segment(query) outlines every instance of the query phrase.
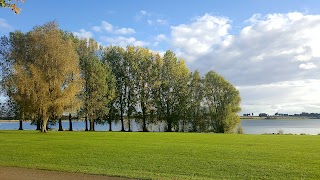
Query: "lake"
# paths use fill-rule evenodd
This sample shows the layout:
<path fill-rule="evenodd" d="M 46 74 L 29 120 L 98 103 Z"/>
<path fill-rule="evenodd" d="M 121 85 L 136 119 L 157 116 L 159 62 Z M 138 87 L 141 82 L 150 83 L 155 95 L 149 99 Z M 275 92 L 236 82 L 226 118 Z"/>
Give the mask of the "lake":
<path fill-rule="evenodd" d="M 288 119 L 282 120 L 278 119 L 274 120 L 252 120 L 242 119 L 241 124 L 243 128 L 245 134 L 252 134 L 279 133 L 281 131 L 285 134 L 309 134 L 316 135 L 320 133 L 320 119 L 291 119 L 293 120 Z M 0 130 L 17 130 L 19 127 L 19 122 L 0 122 Z M 85 129 L 85 123 L 82 121 L 73 121 L 73 131 L 80 131 Z M 30 122 L 23 122 L 23 130 L 36 130 L 36 125 L 30 125 Z M 163 131 L 164 129 L 163 125 L 157 125 L 153 126 L 148 126 L 149 131 Z M 109 130 L 109 125 L 107 124 L 105 125 L 96 125 L 95 127 L 96 131 L 105 131 Z M 121 123 L 116 124 L 112 124 L 112 131 L 121 131 Z M 136 123 L 132 121 L 132 131 L 138 131 L 142 128 Z M 69 121 L 63 121 L 62 124 L 64 129 L 68 130 L 69 126 Z M 48 126 L 54 129 L 58 129 L 58 124 L 52 126 Z"/>
<path fill-rule="evenodd" d="M 320 119 L 286 119 L 282 120 L 278 119 L 250 120 L 241 119 L 241 123 L 245 133 L 248 134 L 254 134 L 275 133 L 279 133 L 279 131 L 281 131 L 285 134 L 290 134 L 288 133 L 295 134 L 309 134 L 316 135 L 320 133 Z"/>

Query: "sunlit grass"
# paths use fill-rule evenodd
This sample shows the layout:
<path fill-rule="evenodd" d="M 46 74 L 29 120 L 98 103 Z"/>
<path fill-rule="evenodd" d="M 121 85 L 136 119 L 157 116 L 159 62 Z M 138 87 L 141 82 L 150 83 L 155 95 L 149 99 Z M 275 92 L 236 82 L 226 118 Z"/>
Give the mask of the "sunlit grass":
<path fill-rule="evenodd" d="M 175 133 L 142 133 L 138 132 L 132 133 L 108 132 L 50 132 L 45 134 L 34 131 L 0 131 L 0 166 L 14 166 L 23 167 L 95 174 L 100 174 L 138 178 L 185 179 L 275 179 L 320 179 L 320 136 L 269 135 L 239 135 L 217 134 Z"/>

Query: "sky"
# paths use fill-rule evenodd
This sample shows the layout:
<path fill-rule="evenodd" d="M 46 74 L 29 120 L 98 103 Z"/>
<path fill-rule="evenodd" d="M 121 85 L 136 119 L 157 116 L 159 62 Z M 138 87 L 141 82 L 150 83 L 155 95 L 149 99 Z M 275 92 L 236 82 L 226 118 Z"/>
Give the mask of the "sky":
<path fill-rule="evenodd" d="M 13 30 L 29 31 L 35 26 L 51 21 L 57 21 L 61 29 L 72 32 L 82 38 L 93 38 L 103 46 L 116 45 L 124 47 L 128 45 L 142 46 L 161 53 L 170 50 L 176 53 L 179 58 L 183 58 L 191 71 L 198 69 L 203 75 L 212 69 L 229 81 L 240 91 L 242 111 L 239 113 L 253 113 L 257 115 L 262 112 L 273 114 L 277 112 L 282 113 L 320 112 L 320 1 L 312 0 L 226 0 L 222 1 L 214 0 L 177 0 L 173 1 L 165 0 L 158 1 L 142 0 L 131 1 L 127 0 L 107 1 L 103 0 L 79 1 L 46 0 L 28 0 L 17 5 L 23 9 L 19 15 L 15 15 L 11 10 L 0 8 L 0 35 L 6 35 Z"/>

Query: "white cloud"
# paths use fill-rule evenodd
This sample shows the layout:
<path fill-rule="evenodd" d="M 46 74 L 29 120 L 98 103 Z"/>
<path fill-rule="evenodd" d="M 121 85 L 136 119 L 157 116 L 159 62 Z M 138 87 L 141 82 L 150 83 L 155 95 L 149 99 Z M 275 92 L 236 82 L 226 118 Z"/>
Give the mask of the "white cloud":
<path fill-rule="evenodd" d="M 74 34 L 75 35 L 79 37 L 80 38 L 85 39 L 89 39 L 93 37 L 93 34 L 89 31 L 83 30 L 85 29 L 80 29 L 80 31 L 78 32 L 73 32 Z"/>
<path fill-rule="evenodd" d="M 147 22 L 148 25 L 166 25 L 168 24 L 167 20 L 163 18 L 163 16 L 150 12 L 144 11 L 146 10 L 142 10 L 140 11 L 136 14 L 135 19 L 138 21 L 143 21 Z"/>
<path fill-rule="evenodd" d="M 156 22 L 161 25 L 163 25 L 167 24 L 167 20 L 161 19 L 157 19 Z"/>
<path fill-rule="evenodd" d="M 320 15 L 307 15 L 295 12 L 286 14 L 269 14 L 265 16 L 255 15 L 245 22 L 249 24 L 241 29 L 240 33 L 231 35 L 228 30 L 231 28 L 231 21 L 223 17 L 217 17 L 206 14 L 204 16 L 195 18 L 190 24 L 182 24 L 171 28 L 172 44 L 176 49 L 177 54 L 181 55 L 193 69 L 199 69 L 203 72 L 214 70 L 226 77 L 230 81 L 235 84 L 264 84 L 282 81 L 309 78 L 315 78 L 320 76 L 314 69 L 320 65 L 320 46 L 314 42 L 320 42 L 320 33 L 315 33 L 320 31 Z M 310 71 L 303 71 L 308 68 Z"/>
<path fill-rule="evenodd" d="M 314 63 L 310 62 L 306 63 L 304 63 L 299 65 L 299 68 L 302 69 L 307 70 L 317 68 L 317 67 Z"/>
<path fill-rule="evenodd" d="M 2 18 L 0 18 L 0 31 L 3 31 L 1 30 L 5 31 L 9 31 L 13 30 L 13 27 L 12 26 L 8 24 L 6 20 Z"/>
<path fill-rule="evenodd" d="M 306 80 L 291 81 L 287 81 L 269 84 L 259 85 L 242 86 L 236 87 L 239 89 L 242 99 L 242 113 L 253 113 L 257 115 L 262 112 L 273 114 L 277 112 L 284 113 L 289 113 L 291 114 L 303 112 L 319 112 L 320 106 L 319 96 L 315 95 L 318 92 L 320 92 L 320 80 L 310 79 L 304 79 Z"/>
<path fill-rule="evenodd" d="M 135 30 L 131 28 L 119 28 L 121 29 L 117 29 L 113 32 L 116 34 L 124 34 L 122 35 L 129 34 L 134 34 L 135 32 Z"/>
<path fill-rule="evenodd" d="M 97 26 L 92 27 L 92 31 L 93 30 L 96 32 L 101 32 L 101 27 Z"/>
<path fill-rule="evenodd" d="M 227 38 L 228 33 L 228 29 L 231 27 L 227 18 L 222 17 L 218 17 L 212 16 L 208 14 L 203 15 L 205 16 L 195 18 L 195 21 L 190 24 L 183 24 L 176 26 L 172 26 L 171 29 L 172 41 L 173 45 L 183 52 L 190 56 L 189 60 L 193 60 L 200 56 L 200 55 L 204 55 L 214 50 L 216 46 L 221 46 L 225 38 Z"/>
<path fill-rule="evenodd" d="M 152 46 L 157 47 L 160 43 L 165 41 L 166 43 L 167 41 L 167 36 L 164 34 L 159 34 L 155 37 L 154 38 L 155 42 L 152 44 Z"/>
<path fill-rule="evenodd" d="M 102 21 L 101 24 L 101 28 L 106 31 L 108 32 L 112 32 L 113 28 L 113 25 L 105 21 Z"/>
<path fill-rule="evenodd" d="M 156 36 L 155 39 L 155 40 L 160 42 L 161 41 L 167 40 L 167 38 L 165 34 L 160 34 Z"/>
<path fill-rule="evenodd" d="M 104 32 L 102 31 L 109 33 L 123 35 L 127 35 L 136 33 L 134 29 L 132 28 L 121 28 L 114 26 L 110 23 L 106 21 L 102 21 L 100 26 L 93 26 L 92 29 L 96 32 Z"/>
<path fill-rule="evenodd" d="M 147 11 L 141 10 L 140 13 L 142 15 L 147 15 L 148 14 Z"/>
<path fill-rule="evenodd" d="M 148 43 L 143 41 L 139 41 L 137 40 L 133 37 L 129 37 L 129 38 L 121 36 L 117 37 L 101 37 L 101 40 L 106 42 L 110 45 L 114 45 L 118 46 L 125 47 L 129 45 L 138 46 L 146 46 L 150 44 Z"/>
<path fill-rule="evenodd" d="M 136 14 L 134 18 L 136 21 L 140 21 L 152 15 L 151 14 L 151 13 L 148 12 L 144 10 L 139 11 L 137 14 Z"/>
<path fill-rule="evenodd" d="M 191 70 L 199 69 L 202 74 L 210 70 L 215 70 L 233 84 L 239 87 L 242 98 L 242 108 L 244 113 L 257 112 L 275 111 L 279 105 L 284 111 L 291 112 L 311 111 L 318 112 L 320 108 L 320 81 L 305 83 L 310 79 L 320 79 L 320 73 L 317 67 L 320 67 L 320 15 L 310 15 L 297 12 L 292 13 L 281 14 L 253 15 L 249 20 L 245 21 L 245 26 L 240 29 L 239 33 L 231 34 L 231 22 L 228 18 L 222 17 L 218 17 L 207 14 L 201 17 L 196 17 L 191 23 L 178 25 L 171 27 L 171 42 L 177 55 L 184 58 Z M 283 84 L 283 82 L 302 82 L 303 86 L 299 87 Z"/>

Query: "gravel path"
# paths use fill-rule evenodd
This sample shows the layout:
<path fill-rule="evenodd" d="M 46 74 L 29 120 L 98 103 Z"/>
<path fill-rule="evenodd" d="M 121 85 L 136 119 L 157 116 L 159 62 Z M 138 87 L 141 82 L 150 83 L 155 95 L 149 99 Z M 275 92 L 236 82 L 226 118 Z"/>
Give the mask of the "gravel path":
<path fill-rule="evenodd" d="M 100 175 L 93 175 L 78 173 L 72 173 L 55 171 L 41 170 L 23 168 L 11 167 L 0 167 L 0 179 L 3 180 L 55 180 L 128 180 L 127 178 L 113 177 L 106 176 Z"/>

